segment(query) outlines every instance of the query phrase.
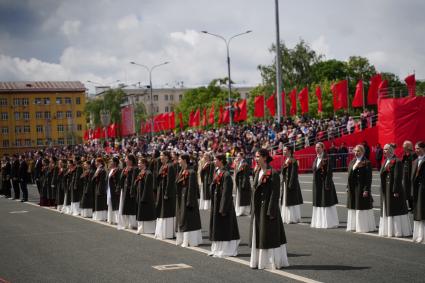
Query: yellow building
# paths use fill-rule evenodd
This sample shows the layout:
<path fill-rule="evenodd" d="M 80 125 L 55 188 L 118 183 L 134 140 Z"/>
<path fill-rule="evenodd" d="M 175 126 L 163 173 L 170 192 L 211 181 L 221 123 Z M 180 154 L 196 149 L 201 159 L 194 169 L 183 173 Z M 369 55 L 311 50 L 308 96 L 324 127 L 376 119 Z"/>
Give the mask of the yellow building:
<path fill-rule="evenodd" d="M 73 145 L 81 142 L 86 124 L 86 120 L 84 114 L 86 91 L 85 87 L 81 82 L 71 81 L 45 81 L 41 82 L 0 82 L 0 152 L 3 154 L 9 154 L 53 146 L 58 146 Z"/>

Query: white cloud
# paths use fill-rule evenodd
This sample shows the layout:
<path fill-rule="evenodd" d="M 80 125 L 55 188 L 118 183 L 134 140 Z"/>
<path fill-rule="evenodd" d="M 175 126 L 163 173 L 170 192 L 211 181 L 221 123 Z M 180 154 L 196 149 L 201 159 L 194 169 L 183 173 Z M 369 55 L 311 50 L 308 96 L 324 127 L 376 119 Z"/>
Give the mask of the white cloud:
<path fill-rule="evenodd" d="M 324 35 L 320 35 L 320 37 L 315 40 L 311 43 L 311 48 L 317 52 L 318 54 L 322 54 L 325 55 L 326 58 L 331 58 L 330 49 L 330 47 L 328 43 L 327 43 Z"/>
<path fill-rule="evenodd" d="M 81 23 L 79 20 L 66 20 L 63 24 L 61 28 L 61 30 L 65 36 L 69 37 L 73 36 L 78 35 L 80 31 Z"/>
<path fill-rule="evenodd" d="M 139 24 L 139 20 L 137 19 L 136 15 L 128 15 L 118 20 L 117 25 L 118 29 L 123 30 L 127 30 L 137 28 Z"/>

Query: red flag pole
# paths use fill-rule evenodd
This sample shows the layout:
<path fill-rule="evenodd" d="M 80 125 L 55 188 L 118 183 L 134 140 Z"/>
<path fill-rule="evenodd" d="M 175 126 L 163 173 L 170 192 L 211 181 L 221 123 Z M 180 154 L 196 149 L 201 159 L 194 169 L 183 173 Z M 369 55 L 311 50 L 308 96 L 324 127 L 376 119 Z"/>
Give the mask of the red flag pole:
<path fill-rule="evenodd" d="M 362 97 L 363 107 L 363 111 L 365 111 L 365 106 L 366 108 L 365 101 L 365 97 L 364 88 L 364 84 L 363 73 L 362 75 Z"/>

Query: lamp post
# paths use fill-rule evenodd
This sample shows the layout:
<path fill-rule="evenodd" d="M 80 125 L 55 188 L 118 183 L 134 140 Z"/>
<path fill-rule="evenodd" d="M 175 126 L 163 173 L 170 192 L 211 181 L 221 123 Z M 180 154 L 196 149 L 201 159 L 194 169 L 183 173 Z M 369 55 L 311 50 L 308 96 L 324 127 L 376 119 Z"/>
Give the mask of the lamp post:
<path fill-rule="evenodd" d="M 201 31 L 202 33 L 210 35 L 221 39 L 225 42 L 226 46 L 228 71 L 228 99 L 230 115 L 230 126 L 234 125 L 233 124 L 233 117 L 232 112 L 233 110 L 231 100 L 231 76 L 229 48 L 229 47 L 231 40 L 239 36 L 241 36 L 252 32 L 251 30 L 245 31 L 245 32 L 234 35 L 227 39 L 220 35 L 214 34 L 204 30 L 205 31 Z"/>
<path fill-rule="evenodd" d="M 100 111 L 100 118 L 103 128 L 104 126 L 105 140 L 109 139 L 108 138 L 107 128 L 105 131 L 105 129 L 110 123 L 111 118 L 111 114 L 109 110 L 107 109 L 103 109 L 101 110 Z"/>
<path fill-rule="evenodd" d="M 154 65 L 149 68 L 148 66 L 131 61 L 130 64 L 136 65 L 144 68 L 148 71 L 149 75 L 150 96 L 150 100 L 151 120 L 151 135 L 153 135 L 154 126 L 153 117 L 153 112 L 154 114 L 153 107 L 153 94 L 152 77 L 152 73 L 154 69 L 163 65 L 165 65 L 171 63 L 167 61 L 159 64 Z"/>

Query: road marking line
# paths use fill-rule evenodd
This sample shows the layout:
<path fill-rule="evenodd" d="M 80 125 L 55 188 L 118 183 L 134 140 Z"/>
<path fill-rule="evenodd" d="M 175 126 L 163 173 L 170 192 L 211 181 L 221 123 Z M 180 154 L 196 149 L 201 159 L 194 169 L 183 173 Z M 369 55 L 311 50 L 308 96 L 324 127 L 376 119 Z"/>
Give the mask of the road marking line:
<path fill-rule="evenodd" d="M 312 279 L 294 274 L 280 270 L 273 270 L 265 269 L 264 271 L 279 275 L 284 277 L 293 279 L 301 282 L 310 283 L 321 283 L 320 281 L 316 281 Z M 146 234 L 138 234 L 136 230 L 123 229 L 119 231 L 124 231 L 138 235 L 148 238 L 153 239 L 170 244 L 177 246 L 174 240 L 170 240 L 164 239 L 165 240 L 155 238 L 154 235 Z M 67 214 L 64 214 L 65 215 L 74 217 L 106 226 L 116 229 L 116 225 L 108 224 L 110 223 L 94 220 L 91 218 L 86 218 L 79 216 L 75 216 Z M 232 257 L 226 257 L 224 258 L 220 258 L 230 261 L 242 264 L 243 265 L 249 266 L 249 262 L 238 258 Z M 56 209 L 48 207 L 42 207 L 35 203 L 26 202 L 26 204 L 52 211 L 62 214 Z M 186 247 L 186 249 L 197 251 L 205 254 L 209 254 L 208 250 L 202 249 L 198 247 Z M 4 283 L 9 283 L 8 281 Z M 179 246 L 180 248 L 184 247 Z"/>
<path fill-rule="evenodd" d="M 192 266 L 185 264 L 181 263 L 179 264 L 172 264 L 162 265 L 152 266 L 153 268 L 158 270 L 161 271 L 167 271 L 171 270 L 184 269 L 193 268 Z"/>
<path fill-rule="evenodd" d="M 23 210 L 21 211 L 14 211 L 8 212 L 11 214 L 21 214 L 29 212 L 24 210 Z"/>

